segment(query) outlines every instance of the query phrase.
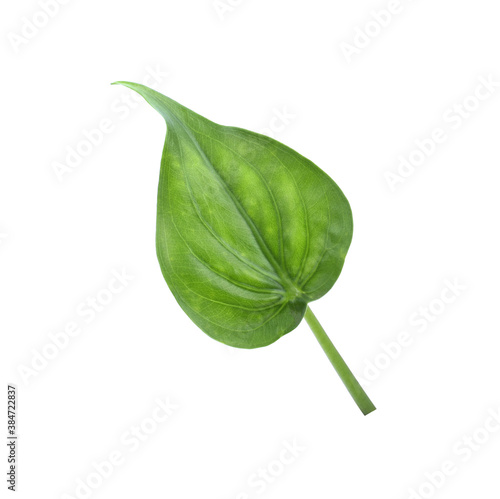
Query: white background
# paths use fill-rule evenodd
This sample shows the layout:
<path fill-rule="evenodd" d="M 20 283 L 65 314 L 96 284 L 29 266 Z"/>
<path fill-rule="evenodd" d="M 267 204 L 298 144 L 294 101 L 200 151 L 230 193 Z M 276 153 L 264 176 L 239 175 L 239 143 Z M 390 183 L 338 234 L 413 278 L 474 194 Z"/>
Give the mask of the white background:
<path fill-rule="evenodd" d="M 500 435 L 488 412 L 499 412 L 498 254 L 500 87 L 479 103 L 473 96 L 482 78 L 500 83 L 498 4 L 490 0 L 403 0 L 387 26 L 369 25 L 370 39 L 359 33 L 388 2 L 350 1 L 231 0 L 217 10 L 211 1 L 70 0 L 46 21 L 36 0 L 3 2 L 1 60 L 0 291 L 4 401 L 7 382 L 18 384 L 19 498 L 85 497 L 75 489 L 113 452 L 122 452 L 122 462 L 87 497 L 219 499 L 386 498 L 433 497 L 458 499 L 499 497 Z M 156 191 L 165 126 L 160 117 L 143 102 L 132 109 L 120 102 L 133 93 L 109 84 L 116 80 L 142 81 L 148 72 L 165 73 L 155 88 L 215 122 L 259 131 L 274 126 L 276 138 L 313 160 L 339 184 L 353 206 L 355 237 L 342 274 L 334 289 L 311 307 L 358 377 L 363 379 L 379 410 L 363 418 L 305 324 L 267 348 L 242 352 L 217 343 L 197 329 L 177 305 L 163 279 L 156 260 L 154 243 Z M 391 190 L 386 175 L 416 148 L 415 140 L 429 138 L 438 127 L 448 139 Z M 80 304 L 105 289 L 114 269 L 134 277 L 91 322 L 76 312 Z M 60 181 L 53 168 L 103 120 L 113 129 Z M 136 449 L 122 441 L 134 425 L 150 427 L 158 396 L 178 406 Z M 41 365 L 39 354 L 72 320 L 82 329 L 54 358 Z M 466 100 L 473 113 L 459 120 L 453 106 Z M 447 460 L 455 464 L 453 477 L 433 473 Z M 254 485 L 259 468 L 266 470 L 273 483 Z M 295 441 L 300 450 L 294 459 L 282 449 Z M 282 110 L 295 116 L 284 123 L 272 118 Z M 358 45 L 349 62 L 344 50 L 356 41 Z M 455 295 L 446 290 L 447 281 L 461 286 Z M 405 331 L 405 348 L 392 343 Z M 472 435 L 470 455 L 462 438 Z M 22 376 L 38 357 L 37 370 Z M 384 344 L 392 344 L 392 359 L 384 351 Z M 40 28 L 25 27 L 35 16 Z M 442 484 L 433 487 L 426 473 Z"/>

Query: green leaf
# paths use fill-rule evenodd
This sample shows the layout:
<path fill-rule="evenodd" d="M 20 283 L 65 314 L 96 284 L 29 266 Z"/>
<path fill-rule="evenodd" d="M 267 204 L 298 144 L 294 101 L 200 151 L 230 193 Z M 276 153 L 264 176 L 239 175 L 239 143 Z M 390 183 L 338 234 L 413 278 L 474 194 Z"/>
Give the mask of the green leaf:
<path fill-rule="evenodd" d="M 339 276 L 352 238 L 352 215 L 348 201 L 340 189 L 330 177 L 313 163 L 288 147 L 268 137 L 239 128 L 218 125 L 193 112 L 167 97 L 143 85 L 126 82 L 117 82 L 139 93 L 166 120 L 167 132 L 161 163 L 157 210 L 157 254 L 164 277 L 178 303 L 195 324 L 209 336 L 228 345 L 243 348 L 255 348 L 269 345 L 298 326 L 306 312 L 308 303 L 321 297 L 330 290 Z"/>

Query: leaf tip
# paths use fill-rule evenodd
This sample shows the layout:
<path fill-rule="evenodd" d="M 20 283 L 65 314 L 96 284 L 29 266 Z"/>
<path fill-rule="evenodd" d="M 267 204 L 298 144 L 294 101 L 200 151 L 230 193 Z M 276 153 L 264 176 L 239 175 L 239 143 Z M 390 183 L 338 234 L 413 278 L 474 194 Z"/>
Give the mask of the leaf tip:
<path fill-rule="evenodd" d="M 115 81 L 110 84 L 112 85 L 121 85 L 129 87 L 133 86 L 134 84 L 130 82 L 124 81 Z"/>

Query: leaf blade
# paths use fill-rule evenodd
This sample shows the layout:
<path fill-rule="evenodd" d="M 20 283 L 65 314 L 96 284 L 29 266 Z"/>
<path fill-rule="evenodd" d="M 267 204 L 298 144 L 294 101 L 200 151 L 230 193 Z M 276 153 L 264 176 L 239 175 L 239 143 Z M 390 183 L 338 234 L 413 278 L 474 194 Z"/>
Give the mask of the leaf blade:
<path fill-rule="evenodd" d="M 136 91 L 162 115 L 168 127 L 162 159 L 158 195 L 157 239 L 157 254 L 163 274 L 177 301 L 191 319 L 208 335 L 229 345 L 244 348 L 256 348 L 272 343 L 295 328 L 302 320 L 308 303 L 324 295 L 333 285 L 339 276 L 352 236 L 352 215 L 346 198 L 332 179 L 310 161 L 291 149 L 270 138 L 243 129 L 218 125 L 157 92 L 139 84 L 118 82 Z"/>

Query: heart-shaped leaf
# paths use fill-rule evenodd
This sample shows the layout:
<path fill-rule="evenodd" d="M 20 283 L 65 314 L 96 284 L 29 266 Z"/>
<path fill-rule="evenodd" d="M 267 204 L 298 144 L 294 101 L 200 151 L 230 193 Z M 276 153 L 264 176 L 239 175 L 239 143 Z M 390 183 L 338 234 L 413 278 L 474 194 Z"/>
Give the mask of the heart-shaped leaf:
<path fill-rule="evenodd" d="M 313 163 L 288 147 L 271 138 L 242 129 L 218 125 L 193 112 L 167 97 L 143 85 L 117 81 L 137 92 L 166 120 L 167 132 L 161 164 L 157 211 L 157 254 L 163 274 L 178 303 L 197 326 L 214 339 L 235 347 L 254 348 L 269 345 L 298 326 L 305 314 L 309 324 L 314 320 L 307 303 L 321 297 L 331 289 L 340 274 L 352 237 L 352 216 L 348 200 L 332 179 Z M 317 327 L 315 333 L 321 344 L 323 340 Z"/>

